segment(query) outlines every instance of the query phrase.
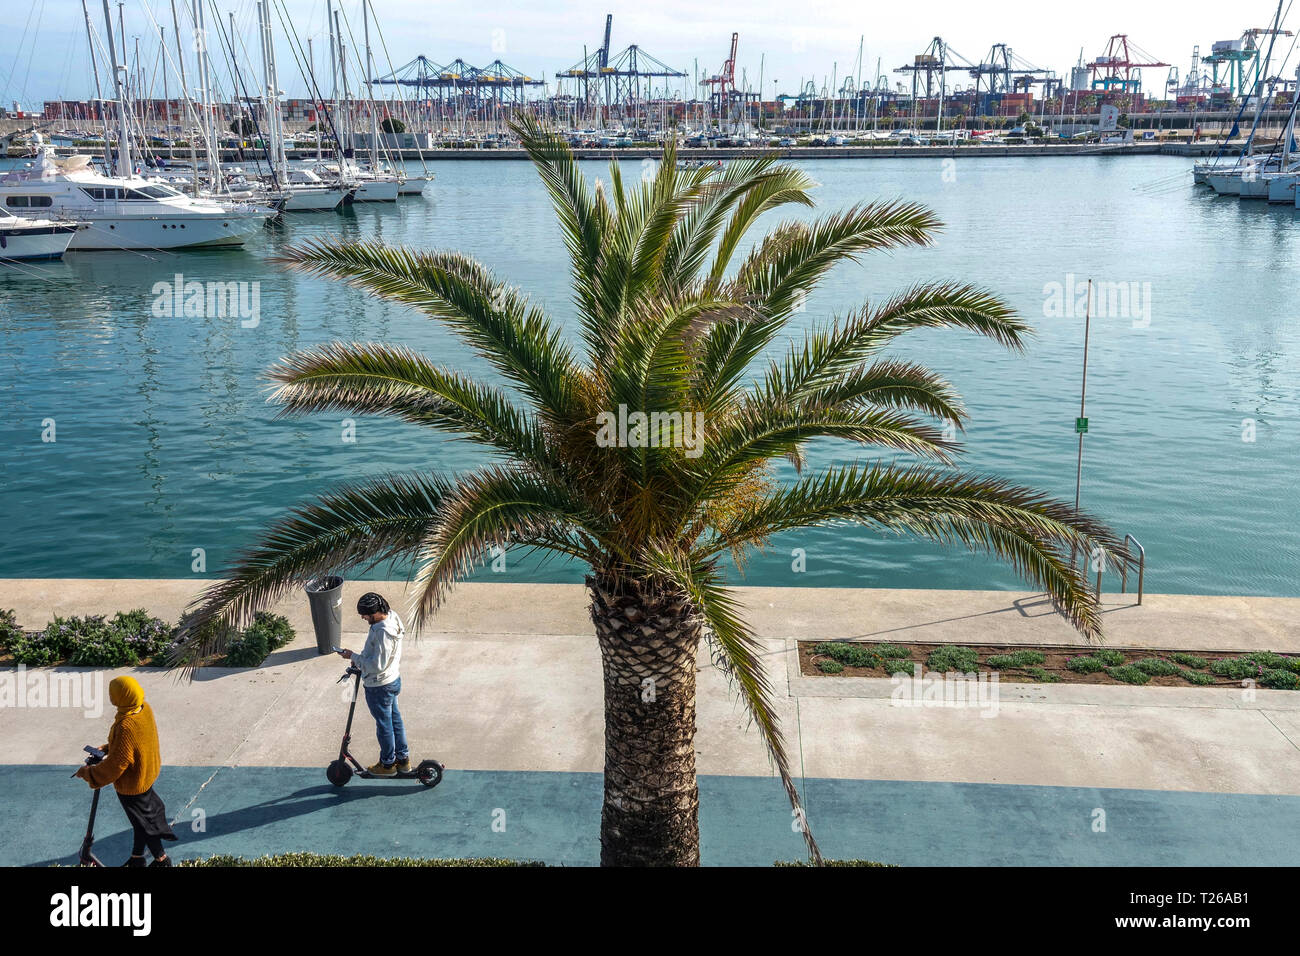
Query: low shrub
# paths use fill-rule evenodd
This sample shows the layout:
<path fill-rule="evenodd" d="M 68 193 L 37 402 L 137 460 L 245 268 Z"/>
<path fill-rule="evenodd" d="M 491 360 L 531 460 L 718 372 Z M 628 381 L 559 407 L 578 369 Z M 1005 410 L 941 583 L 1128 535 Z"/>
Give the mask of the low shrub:
<path fill-rule="evenodd" d="M 283 616 L 264 611 L 256 612 L 253 622 L 247 630 L 245 634 L 256 631 L 264 636 L 269 650 L 274 651 L 286 646 L 294 640 L 296 634 L 287 618 Z"/>
<path fill-rule="evenodd" d="M 1256 651 L 1241 655 L 1240 659 L 1254 662 L 1264 669 L 1287 669 L 1289 659 L 1270 651 Z"/>
<path fill-rule="evenodd" d="M 896 645 L 885 643 L 874 645 L 873 650 L 883 658 L 892 659 L 901 658 L 905 659 L 910 657 L 910 650 Z"/>
<path fill-rule="evenodd" d="M 911 676 L 914 672 L 914 664 L 910 659 L 888 658 L 883 661 L 881 666 L 890 676 L 900 673 Z"/>
<path fill-rule="evenodd" d="M 1192 670 L 1181 670 L 1178 675 L 1193 685 L 1203 686 L 1214 684 L 1214 675 Z"/>
<path fill-rule="evenodd" d="M 1118 650 L 1102 649 L 1093 652 L 1093 655 L 1104 664 L 1109 667 L 1121 666 L 1125 661 L 1125 655 Z"/>
<path fill-rule="evenodd" d="M 1106 666 L 1099 658 L 1089 655 L 1084 655 L 1078 657 L 1068 658 L 1066 665 L 1067 669 L 1080 674 L 1089 674 L 1098 672 L 1103 670 Z"/>
<path fill-rule="evenodd" d="M 1221 658 L 1210 663 L 1210 670 L 1216 675 L 1236 680 L 1260 677 L 1262 670 L 1261 666 L 1252 661 L 1239 658 Z"/>
<path fill-rule="evenodd" d="M 13 654 L 16 663 L 31 667 L 46 666 L 63 663 L 74 666 L 109 668 L 132 666 L 145 663 L 168 664 L 179 626 L 172 628 L 143 609 L 117 613 L 110 621 L 103 615 L 56 617 L 40 632 L 28 635 L 16 626 L 12 612 L 0 611 L 0 643 Z M 286 645 L 294 639 L 295 633 L 287 618 L 260 611 L 246 630 L 240 633 L 226 625 L 212 624 L 208 628 L 210 634 L 219 634 L 228 650 L 227 663 L 231 666 L 258 666 L 270 652 Z"/>
<path fill-rule="evenodd" d="M 1113 678 L 1125 683 L 1139 685 L 1149 682 L 1150 676 L 1147 672 L 1133 665 L 1119 665 L 1106 667 L 1106 673 Z"/>
<path fill-rule="evenodd" d="M 817 662 L 818 669 L 825 673 L 831 674 L 844 672 L 844 665 L 833 659 L 824 659 Z"/>
<path fill-rule="evenodd" d="M 1174 662 L 1188 668 L 1199 669 L 1204 669 L 1208 667 L 1209 663 L 1207 659 L 1194 655 L 1181 652 L 1174 652 L 1169 656 Z"/>
<path fill-rule="evenodd" d="M 1025 673 L 1034 680 L 1038 682 L 1051 683 L 1060 682 L 1061 678 L 1056 674 L 1047 671 L 1041 667 L 1029 667 L 1025 669 Z"/>
<path fill-rule="evenodd" d="M 1007 654 L 990 656 L 985 662 L 990 668 L 997 669 L 1024 668 L 1045 663 L 1045 655 L 1040 652 L 1031 650 L 1023 650 Z"/>
<path fill-rule="evenodd" d="M 224 665 L 231 667 L 258 667 L 270 653 L 267 632 L 250 627 L 227 642 Z"/>
<path fill-rule="evenodd" d="M 1300 674 L 1279 668 L 1265 669 L 1259 678 L 1259 684 L 1264 687 L 1275 689 L 1293 690 L 1300 689 Z"/>
<path fill-rule="evenodd" d="M 1137 660 L 1130 665 L 1137 668 L 1150 676 L 1172 676 L 1179 673 L 1180 668 L 1170 660 L 1154 657 Z"/>
<path fill-rule="evenodd" d="M 62 660 L 65 656 L 46 640 L 45 634 L 41 632 L 34 635 L 24 635 L 14 640 L 9 647 L 16 663 L 31 667 L 50 666 Z"/>
<path fill-rule="evenodd" d="M 929 654 L 926 664 L 930 670 L 944 673 L 951 672 L 969 673 L 975 671 L 978 666 L 978 654 L 974 649 L 958 646 L 945 645 L 936 649 Z"/>
<path fill-rule="evenodd" d="M 10 609 L 0 609 L 0 650 L 12 650 L 13 646 L 24 638 L 24 632 L 17 622 L 15 612 Z"/>
<path fill-rule="evenodd" d="M 181 866 L 200 867 L 544 867 L 544 863 L 537 861 L 521 861 L 499 858 L 467 858 L 433 859 L 404 857 L 388 858 L 365 855 L 346 856 L 303 852 L 294 852 L 251 858 L 228 855 L 215 855 L 207 858 L 181 861 Z"/>
<path fill-rule="evenodd" d="M 825 867 L 856 867 L 879 868 L 896 868 L 899 864 L 883 863 L 873 861 L 857 859 L 838 860 L 824 859 L 821 865 Z M 815 864 L 804 861 L 775 861 L 773 867 L 810 867 Z"/>
<path fill-rule="evenodd" d="M 814 648 L 814 654 L 827 656 L 843 665 L 866 668 L 878 667 L 881 662 L 880 656 L 868 648 L 861 645 L 849 642 L 824 642 L 817 644 Z"/>
<path fill-rule="evenodd" d="M 127 647 L 133 651 L 139 661 L 148 661 L 161 654 L 169 648 L 171 643 L 171 628 L 159 618 L 151 616 L 145 609 L 137 609 L 129 612 L 118 612 L 110 625 L 120 633 Z"/>

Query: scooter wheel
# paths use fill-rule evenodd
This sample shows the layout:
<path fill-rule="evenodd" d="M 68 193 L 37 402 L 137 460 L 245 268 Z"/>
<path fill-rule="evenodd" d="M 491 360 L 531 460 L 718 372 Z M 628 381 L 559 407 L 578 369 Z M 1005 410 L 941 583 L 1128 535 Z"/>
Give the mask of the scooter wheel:
<path fill-rule="evenodd" d="M 417 778 L 423 786 L 430 788 L 437 786 L 441 781 L 443 774 L 443 766 L 433 760 L 425 760 L 418 765 L 416 773 Z"/>
<path fill-rule="evenodd" d="M 341 787 L 347 784 L 354 773 L 345 761 L 340 759 L 332 762 L 328 765 L 326 773 L 330 783 L 336 786 Z"/>

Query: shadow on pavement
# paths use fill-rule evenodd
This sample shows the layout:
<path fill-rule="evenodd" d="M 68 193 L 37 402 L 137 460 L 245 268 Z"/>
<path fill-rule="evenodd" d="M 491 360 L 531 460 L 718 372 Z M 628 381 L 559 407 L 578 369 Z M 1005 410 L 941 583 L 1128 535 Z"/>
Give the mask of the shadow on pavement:
<path fill-rule="evenodd" d="M 226 837 L 243 831 L 374 798 L 412 797 L 429 790 L 421 785 L 391 786 L 386 782 L 367 786 L 362 781 L 360 786 L 337 788 L 329 784 L 309 787 L 256 804 L 208 817 L 204 832 L 193 833 L 187 820 L 179 817 L 171 824 L 180 839 L 175 842 L 166 841 L 164 846 L 168 853 L 180 852 L 213 837 Z M 117 866 L 129 857 L 132 847 L 132 832 L 127 829 L 96 839 L 92 851 L 107 866 Z M 68 855 L 34 862 L 31 866 L 76 865 L 83 829 L 68 835 Z M 106 804 L 102 803 L 96 826 L 98 830 L 105 822 Z M 365 852 L 359 846 L 356 852 Z"/>

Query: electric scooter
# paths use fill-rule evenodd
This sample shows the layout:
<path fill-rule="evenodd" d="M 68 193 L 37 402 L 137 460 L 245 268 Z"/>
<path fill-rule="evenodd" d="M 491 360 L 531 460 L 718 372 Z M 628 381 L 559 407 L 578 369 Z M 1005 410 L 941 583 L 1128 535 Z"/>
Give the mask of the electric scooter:
<path fill-rule="evenodd" d="M 79 866 L 103 867 L 102 863 L 93 853 L 91 849 L 94 841 L 93 827 L 96 816 L 100 793 L 100 789 L 96 787 L 93 791 L 92 802 L 86 831 L 79 853 Z M 89 745 L 85 745 L 84 750 L 89 756 L 85 760 L 85 765 L 94 765 L 103 760 L 106 755 L 104 751 Z"/>
<path fill-rule="evenodd" d="M 395 777 L 379 777 L 364 768 L 349 751 L 350 735 L 360 683 L 361 670 L 350 665 L 336 683 L 341 683 L 350 676 L 354 677 L 354 687 L 345 730 L 338 758 L 329 764 L 326 772 L 328 781 L 336 786 L 341 787 L 347 784 L 354 774 L 362 779 L 418 779 L 423 786 L 433 788 L 441 782 L 444 766 L 432 759 L 422 760 L 413 770 L 397 771 Z"/>

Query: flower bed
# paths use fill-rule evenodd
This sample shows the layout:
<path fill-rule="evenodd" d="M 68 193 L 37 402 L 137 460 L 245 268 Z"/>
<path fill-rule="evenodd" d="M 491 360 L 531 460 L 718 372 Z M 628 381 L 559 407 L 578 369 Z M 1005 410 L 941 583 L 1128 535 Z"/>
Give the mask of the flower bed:
<path fill-rule="evenodd" d="M 1003 681 L 1042 683 L 1120 683 L 1162 686 L 1242 686 L 1242 681 L 1253 681 L 1258 687 L 1300 691 L 1300 655 L 1281 655 L 1270 651 L 1240 652 L 1159 651 L 1147 649 L 1073 648 L 1046 646 L 981 646 L 977 648 L 939 644 L 836 641 L 832 642 L 799 642 L 800 672 L 807 676 L 842 676 L 889 677 L 897 673 L 911 677 L 919 664 L 923 672 L 951 672 L 996 671 Z"/>

